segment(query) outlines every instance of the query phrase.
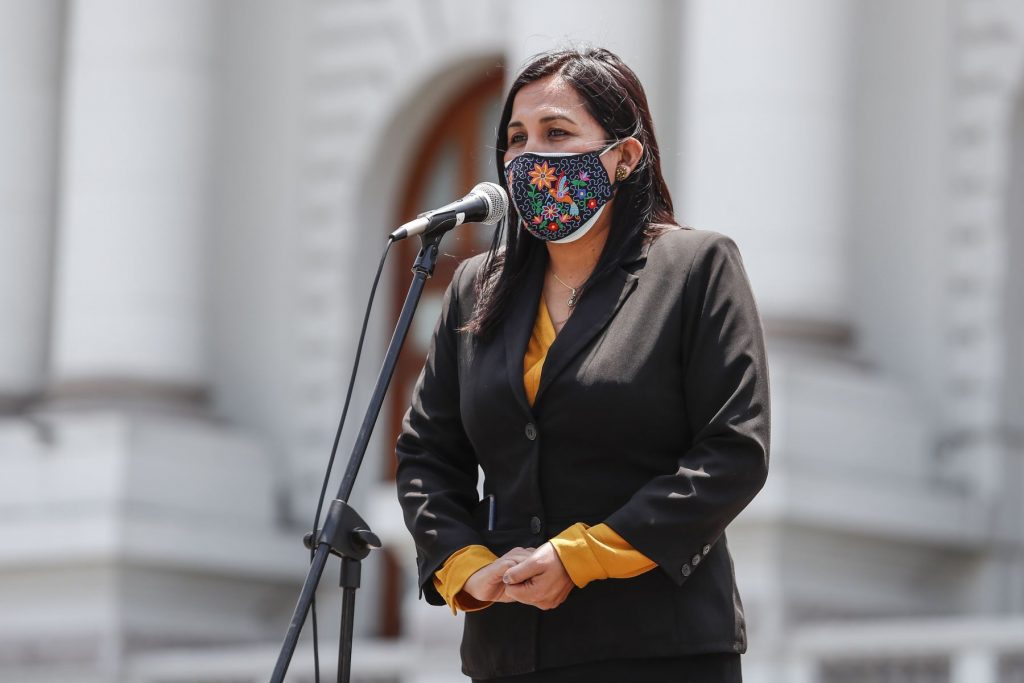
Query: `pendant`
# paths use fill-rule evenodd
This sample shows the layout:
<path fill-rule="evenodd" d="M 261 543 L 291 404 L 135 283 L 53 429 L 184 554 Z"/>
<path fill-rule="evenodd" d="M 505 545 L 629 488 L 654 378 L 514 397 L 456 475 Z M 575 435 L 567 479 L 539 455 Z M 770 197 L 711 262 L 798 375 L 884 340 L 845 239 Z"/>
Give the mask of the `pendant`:
<path fill-rule="evenodd" d="M 572 294 L 567 301 L 567 306 L 571 309 L 576 305 L 577 299 L 577 294 L 575 290 L 573 290 Z"/>

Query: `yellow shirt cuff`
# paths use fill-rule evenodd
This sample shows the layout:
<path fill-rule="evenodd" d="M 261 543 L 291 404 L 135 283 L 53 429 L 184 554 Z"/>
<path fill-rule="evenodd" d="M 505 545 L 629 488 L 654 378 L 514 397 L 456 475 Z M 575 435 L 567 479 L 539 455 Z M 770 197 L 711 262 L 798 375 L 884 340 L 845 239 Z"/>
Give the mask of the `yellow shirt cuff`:
<path fill-rule="evenodd" d="M 477 600 L 462 590 L 467 580 L 477 571 L 493 562 L 498 557 L 483 545 L 471 545 L 458 550 L 449 557 L 441 568 L 434 573 L 433 583 L 438 592 L 456 615 L 458 608 L 465 612 L 480 610 L 490 606 L 493 602 Z"/>
<path fill-rule="evenodd" d="M 633 547 L 610 527 L 602 523 L 591 527 L 583 523 L 576 523 L 550 540 L 570 578 L 577 587 L 582 588 L 592 581 L 610 578 L 630 578 L 655 568 L 656 564 Z"/>

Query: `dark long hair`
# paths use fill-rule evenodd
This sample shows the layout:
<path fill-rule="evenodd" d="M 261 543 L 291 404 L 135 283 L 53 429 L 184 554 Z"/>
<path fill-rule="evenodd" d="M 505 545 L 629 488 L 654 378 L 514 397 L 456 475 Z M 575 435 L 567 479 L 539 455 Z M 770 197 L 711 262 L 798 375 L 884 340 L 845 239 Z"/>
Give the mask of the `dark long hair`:
<path fill-rule="evenodd" d="M 496 157 L 497 175 L 503 187 L 508 190 L 503 158 L 508 148 L 507 131 L 516 94 L 525 85 L 555 74 L 574 87 L 584 101 L 588 111 L 603 128 L 609 140 L 619 140 L 632 136 L 643 144 L 643 154 L 627 179 L 617 185 L 609 234 L 598 262 L 580 292 L 618 266 L 624 254 L 639 240 L 651 238 L 677 224 L 673 212 L 672 200 L 661 171 L 660 154 L 645 92 L 635 73 L 616 55 L 605 49 L 547 51 L 534 57 L 515 79 L 506 98 L 497 130 Z M 521 284 L 522 274 L 537 250 L 546 249 L 543 242 L 519 230 L 513 207 L 500 223 L 476 280 L 477 301 L 473 315 L 463 329 L 480 336 L 487 336 L 500 321 L 509 301 Z"/>

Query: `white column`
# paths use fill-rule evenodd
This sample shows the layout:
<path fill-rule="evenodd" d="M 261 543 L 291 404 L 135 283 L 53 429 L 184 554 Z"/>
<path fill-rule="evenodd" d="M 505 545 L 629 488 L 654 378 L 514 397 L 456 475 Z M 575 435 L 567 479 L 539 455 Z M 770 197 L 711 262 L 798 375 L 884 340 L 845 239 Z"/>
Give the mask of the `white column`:
<path fill-rule="evenodd" d="M 204 0 L 91 0 L 76 4 L 70 16 L 63 179 L 53 360 L 56 393 L 83 382 L 140 383 L 192 388 L 201 385 L 205 373 L 204 304 L 204 254 L 211 104 L 213 4 Z"/>
<path fill-rule="evenodd" d="M 64 3 L 60 0 L 0 0 L 0 41 L 4 55 L 0 62 L 0 150 L 4 150 L 0 162 L 0 323 L 5 331 L 0 336 L 0 403 L 19 400 L 38 392 L 43 385 L 48 344 L 52 249 L 56 183 L 61 42 Z"/>
<path fill-rule="evenodd" d="M 680 217 L 691 224 L 728 233 L 738 240 L 765 317 L 825 323 L 842 323 L 848 316 L 848 286 L 845 261 L 849 246 L 847 215 L 850 155 L 847 148 L 851 116 L 850 45 L 855 25 L 849 0 L 776 0 L 767 4 L 735 0 L 692 0 L 684 17 L 679 46 L 686 51 L 682 110 L 684 194 L 678 203 Z"/>

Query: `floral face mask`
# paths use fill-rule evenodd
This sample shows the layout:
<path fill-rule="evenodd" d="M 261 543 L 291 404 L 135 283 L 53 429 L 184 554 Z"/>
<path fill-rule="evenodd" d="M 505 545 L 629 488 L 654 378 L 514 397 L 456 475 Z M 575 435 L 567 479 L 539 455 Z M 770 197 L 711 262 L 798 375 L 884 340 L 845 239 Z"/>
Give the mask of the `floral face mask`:
<path fill-rule="evenodd" d="M 566 153 L 524 153 L 505 163 L 505 171 L 511 198 L 525 229 L 536 238 L 557 243 L 568 243 L 580 238 L 593 227 L 607 203 L 614 195 L 612 183 L 600 159 L 602 155 L 620 143 L 616 141 L 602 150 L 576 154 Z"/>

